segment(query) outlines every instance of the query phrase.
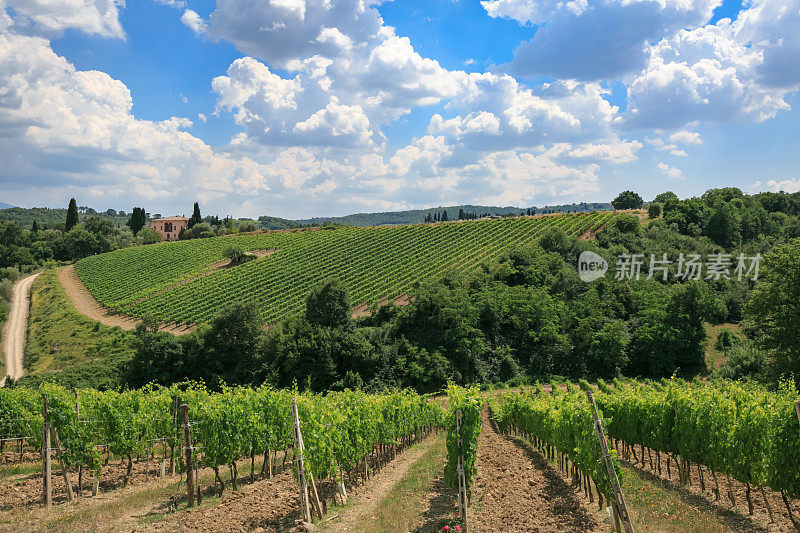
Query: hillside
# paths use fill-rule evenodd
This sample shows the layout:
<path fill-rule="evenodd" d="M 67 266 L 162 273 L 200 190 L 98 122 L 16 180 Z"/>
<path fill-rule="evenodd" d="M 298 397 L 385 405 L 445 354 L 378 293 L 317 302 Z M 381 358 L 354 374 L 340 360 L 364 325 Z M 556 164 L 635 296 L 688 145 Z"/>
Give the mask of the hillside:
<path fill-rule="evenodd" d="M 23 228 L 30 228 L 35 220 L 41 225 L 45 225 L 50 226 L 64 223 L 66 219 L 67 209 L 63 208 L 52 208 L 42 207 L 30 208 L 10 207 L 4 208 L 0 207 L 0 220 L 4 220 L 15 222 Z M 124 226 L 130 215 L 120 216 L 115 211 L 113 215 L 106 212 L 97 212 L 94 216 L 110 220 L 114 225 Z M 80 212 L 79 216 L 80 220 L 84 220 L 88 215 Z"/>
<path fill-rule="evenodd" d="M 4 203 L 5 202 L 0 202 L 0 210 L 9 208 L 13 207 L 15 207 L 10 204 Z"/>
<path fill-rule="evenodd" d="M 531 214 L 539 214 L 563 212 L 576 212 L 581 213 L 595 211 L 609 211 L 613 209 L 610 203 L 590 203 L 582 202 L 578 204 L 566 204 L 553 206 L 522 208 L 509 206 L 505 207 L 473 205 L 447 206 L 413 210 L 371 213 L 360 213 L 337 217 L 317 217 L 292 221 L 297 225 L 303 225 L 333 223 L 358 226 L 372 226 L 396 224 L 414 224 L 423 222 L 427 215 L 441 214 L 443 211 L 447 211 L 449 220 L 456 219 L 460 209 L 465 212 L 480 215 L 487 213 L 491 215 L 518 215 L 530 209 Z M 273 217 L 259 217 L 260 220 Z"/>
<path fill-rule="evenodd" d="M 598 228 L 615 217 L 614 212 L 528 217 L 377 228 L 342 227 L 334 229 L 291 231 L 167 243 L 123 249 L 83 259 L 75 264 L 75 270 L 94 297 L 103 305 L 122 313 L 135 316 L 153 315 L 161 321 L 208 322 L 224 303 L 245 300 L 256 301 L 264 320 L 273 321 L 303 311 L 305 298 L 311 288 L 328 277 L 337 276 L 347 285 L 354 304 L 377 303 L 382 299 L 398 297 L 416 283 L 447 273 L 462 272 L 476 268 L 480 263 L 516 246 L 533 242 L 548 227 L 559 227 L 572 236 Z M 261 250 L 265 256 L 233 268 L 225 268 L 224 251 L 233 244 L 247 251 Z"/>

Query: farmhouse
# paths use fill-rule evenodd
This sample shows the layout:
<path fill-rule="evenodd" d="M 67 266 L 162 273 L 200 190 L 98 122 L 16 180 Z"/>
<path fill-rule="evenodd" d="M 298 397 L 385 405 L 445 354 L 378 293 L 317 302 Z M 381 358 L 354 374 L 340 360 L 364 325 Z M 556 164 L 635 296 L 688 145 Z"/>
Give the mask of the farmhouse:
<path fill-rule="evenodd" d="M 176 216 L 174 217 L 170 217 L 155 219 L 151 221 L 150 228 L 160 233 L 163 241 L 178 240 L 180 232 L 188 228 L 188 218 L 180 216 Z"/>

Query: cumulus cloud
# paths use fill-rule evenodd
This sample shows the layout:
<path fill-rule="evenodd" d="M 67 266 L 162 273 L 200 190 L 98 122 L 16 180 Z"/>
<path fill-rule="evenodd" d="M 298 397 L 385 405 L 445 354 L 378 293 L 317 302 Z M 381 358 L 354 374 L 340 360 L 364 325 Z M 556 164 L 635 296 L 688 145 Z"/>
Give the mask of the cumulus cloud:
<path fill-rule="evenodd" d="M 678 180 L 683 180 L 684 178 L 681 170 L 677 168 L 671 166 L 660 161 L 657 165 L 658 170 L 665 176 L 668 178 Z"/>
<path fill-rule="evenodd" d="M 692 123 L 721 123 L 733 121 L 765 121 L 790 107 L 784 98 L 800 86 L 800 68 L 796 59 L 800 53 L 800 39 L 790 27 L 796 28 L 800 22 L 800 0 L 762 0 L 748 5 L 734 21 L 724 19 L 715 24 L 681 31 L 651 47 L 647 66 L 628 86 L 628 106 L 625 119 L 629 127 L 676 129 Z"/>
<path fill-rule="evenodd" d="M 189 28 L 198 36 L 205 34 L 207 30 L 207 22 L 201 18 L 199 14 L 192 10 L 188 9 L 184 11 L 184 12 L 181 18 L 182 23 Z"/>
<path fill-rule="evenodd" d="M 124 7 L 124 0 L 0 0 L 0 14 L 4 14 L 9 7 L 13 10 L 13 20 L 16 31 L 50 36 L 57 35 L 67 29 L 77 29 L 88 34 L 111 38 L 126 38 L 119 19 L 119 10 Z"/>
<path fill-rule="evenodd" d="M 532 40 L 521 44 L 514 52 L 514 58 L 509 67 L 512 73 L 526 77 L 548 76 L 584 80 L 614 79 L 642 68 L 647 60 L 648 43 L 670 36 L 680 29 L 697 27 L 709 20 L 715 7 L 721 4 L 721 0 L 615 0 L 591 1 L 583 0 L 534 2 L 530 0 L 485 0 L 480 2 L 490 16 L 511 18 L 521 23 L 537 26 Z"/>
<path fill-rule="evenodd" d="M 783 191 L 789 193 L 793 193 L 800 192 L 800 179 L 794 178 L 787 178 L 780 181 L 776 180 L 769 180 L 767 184 L 771 191 L 776 192 Z M 761 185 L 758 181 L 756 186 Z"/>

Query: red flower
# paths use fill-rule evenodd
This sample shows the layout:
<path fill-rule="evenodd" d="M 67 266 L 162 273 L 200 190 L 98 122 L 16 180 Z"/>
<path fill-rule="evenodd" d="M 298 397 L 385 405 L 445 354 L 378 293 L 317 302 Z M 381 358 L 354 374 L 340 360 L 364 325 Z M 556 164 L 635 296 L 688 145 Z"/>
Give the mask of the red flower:
<path fill-rule="evenodd" d="M 461 531 L 460 525 L 456 525 L 455 528 L 456 531 L 459 532 Z"/>
<path fill-rule="evenodd" d="M 450 528 L 448 525 L 445 525 L 443 529 L 444 531 L 445 532 L 449 532 Z"/>

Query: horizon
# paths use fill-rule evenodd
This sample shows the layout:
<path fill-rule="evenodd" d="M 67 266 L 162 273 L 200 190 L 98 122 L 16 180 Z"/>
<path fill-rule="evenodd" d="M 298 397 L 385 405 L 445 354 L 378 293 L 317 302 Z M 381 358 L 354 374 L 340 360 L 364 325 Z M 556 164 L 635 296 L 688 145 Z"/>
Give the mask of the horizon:
<path fill-rule="evenodd" d="M 648 199 L 668 189 L 684 199 L 713 187 L 736 186 L 746 193 L 800 190 L 797 163 L 800 41 L 793 30 L 800 22 L 800 0 L 698 0 L 692 3 L 643 1 L 570 4 L 500 0 L 476 2 L 339 2 L 334 5 L 318 0 L 266 4 L 223 0 L 152 0 L 123 5 L 113 0 L 82 0 L 51 10 L 32 0 L 6 0 L 0 12 L 0 85 L 9 88 L 0 111 L 3 201 L 13 205 L 65 206 L 70 197 L 82 198 L 82 205 L 106 205 L 118 210 L 144 204 L 152 212 L 180 212 L 188 198 L 240 217 L 274 216 L 295 219 L 418 209 L 433 205 L 541 206 L 606 201 L 628 188 Z"/>

